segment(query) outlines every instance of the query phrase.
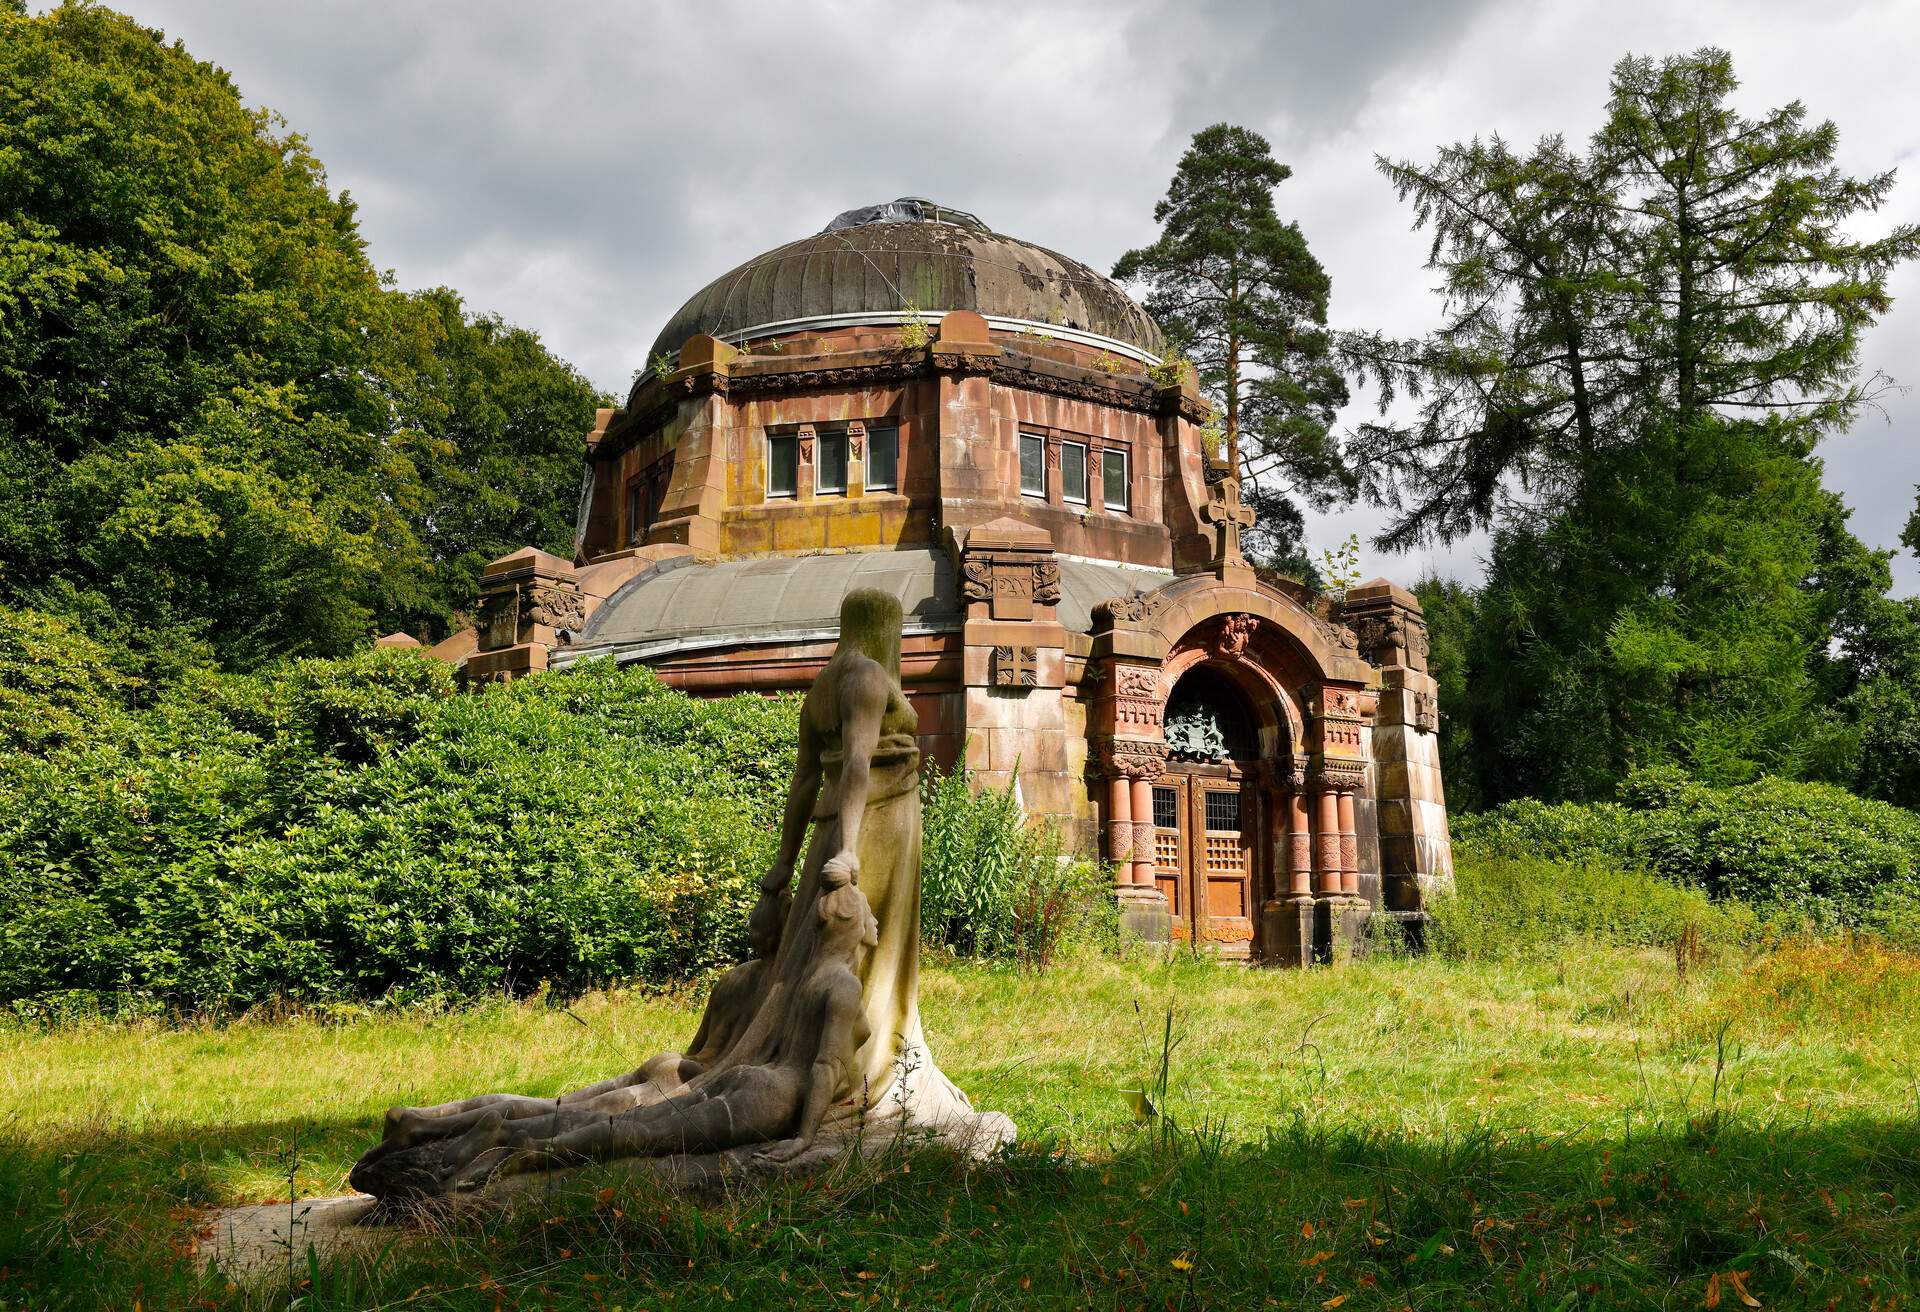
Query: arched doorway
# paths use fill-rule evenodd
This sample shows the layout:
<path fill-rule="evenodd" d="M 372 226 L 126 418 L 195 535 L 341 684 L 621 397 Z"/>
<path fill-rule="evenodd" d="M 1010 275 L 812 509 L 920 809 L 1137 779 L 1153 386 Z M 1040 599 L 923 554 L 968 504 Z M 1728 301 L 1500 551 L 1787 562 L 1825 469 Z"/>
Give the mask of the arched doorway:
<path fill-rule="evenodd" d="M 1261 890 L 1256 887 L 1257 873 L 1269 864 L 1263 848 L 1270 802 L 1260 784 L 1260 734 L 1254 712 L 1234 680 L 1208 663 L 1182 673 L 1166 700 L 1163 722 L 1167 751 L 1166 771 L 1152 783 L 1155 885 L 1166 898 L 1175 938 L 1210 946 L 1225 956 L 1246 957 L 1252 952 Z"/>

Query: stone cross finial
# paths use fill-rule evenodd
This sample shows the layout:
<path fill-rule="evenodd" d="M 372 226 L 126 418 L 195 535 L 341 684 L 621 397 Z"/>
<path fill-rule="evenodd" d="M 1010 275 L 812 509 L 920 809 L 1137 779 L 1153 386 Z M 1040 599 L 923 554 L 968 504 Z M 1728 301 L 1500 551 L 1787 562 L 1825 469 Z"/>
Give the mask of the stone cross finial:
<path fill-rule="evenodd" d="M 1240 545 L 1240 533 L 1255 522 L 1254 510 L 1242 502 L 1240 496 L 1240 482 L 1237 476 L 1230 475 L 1217 485 L 1217 494 L 1202 509 L 1202 517 L 1217 530 L 1215 566 L 1246 564 Z"/>

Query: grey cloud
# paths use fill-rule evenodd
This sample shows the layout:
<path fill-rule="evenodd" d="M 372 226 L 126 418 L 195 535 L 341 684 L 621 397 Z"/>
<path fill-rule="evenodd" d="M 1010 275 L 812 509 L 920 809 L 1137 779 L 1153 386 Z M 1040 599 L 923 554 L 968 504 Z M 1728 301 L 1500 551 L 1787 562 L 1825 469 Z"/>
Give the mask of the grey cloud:
<path fill-rule="evenodd" d="M 1732 0 L 1676 8 L 1651 0 L 1534 7 L 1519 0 L 1267 4 L 1218 0 L 946 5 L 717 3 L 632 6 L 597 0 L 560 6 L 312 0 L 302 5 L 219 5 L 208 0 L 119 0 L 122 6 L 230 71 L 249 101 L 281 110 L 358 200 L 372 255 L 406 286 L 452 284 L 470 303 L 532 328 L 603 387 L 619 392 L 672 309 L 713 276 L 763 250 L 819 228 L 838 210 L 903 194 L 927 194 L 979 213 L 990 225 L 1103 267 L 1152 235 L 1151 212 L 1191 131 L 1224 118 L 1261 128 L 1297 173 L 1280 194 L 1334 277 L 1336 318 L 1344 325 L 1419 332 L 1436 311 L 1407 214 L 1370 170 L 1373 153 L 1426 155 L 1438 143 L 1487 131 L 1584 133 L 1601 110 L 1607 66 L 1628 48 L 1663 53 L 1711 41 L 1733 48 L 1756 96 L 1772 104 L 1796 97 L 1840 120 L 1854 169 L 1885 167 L 1920 144 L 1894 100 L 1899 76 L 1862 76 L 1861 59 L 1901 70 L 1920 52 L 1914 15 L 1885 0 L 1819 16 L 1832 41 L 1794 4 L 1753 11 Z M 1827 447 L 1830 478 L 1857 505 L 1856 530 L 1889 545 L 1912 504 L 1920 400 L 1891 397 L 1891 426 L 1872 419 Z M 1920 312 L 1903 303 L 1869 342 L 1868 359 L 1898 376 L 1920 342 Z M 1379 517 L 1363 506 L 1312 519 L 1319 541 L 1373 529 Z M 1472 544 L 1436 559 L 1447 573 L 1477 574 Z M 1366 563 L 1399 576 L 1420 573 L 1424 556 Z M 1920 581 L 1909 556 L 1900 566 L 1909 591 Z"/>

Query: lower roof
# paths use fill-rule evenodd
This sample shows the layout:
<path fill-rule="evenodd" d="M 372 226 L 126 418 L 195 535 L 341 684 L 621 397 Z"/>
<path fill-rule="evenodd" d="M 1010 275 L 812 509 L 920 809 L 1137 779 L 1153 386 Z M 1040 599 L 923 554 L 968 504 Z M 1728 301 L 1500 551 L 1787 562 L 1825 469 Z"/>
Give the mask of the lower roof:
<path fill-rule="evenodd" d="M 634 578 L 597 610 L 569 648 L 555 654 L 559 665 L 599 654 L 640 661 L 718 647 L 833 641 L 837 637 L 839 609 L 847 593 L 866 586 L 890 592 L 902 602 L 905 636 L 957 631 L 965 618 L 955 569 L 946 551 L 935 548 L 769 557 L 701 563 L 688 556 L 667 560 Z M 1069 631 L 1089 632 L 1092 608 L 1101 601 L 1160 586 L 1174 578 L 1170 571 L 1060 556 L 1061 592 L 1057 618 Z"/>

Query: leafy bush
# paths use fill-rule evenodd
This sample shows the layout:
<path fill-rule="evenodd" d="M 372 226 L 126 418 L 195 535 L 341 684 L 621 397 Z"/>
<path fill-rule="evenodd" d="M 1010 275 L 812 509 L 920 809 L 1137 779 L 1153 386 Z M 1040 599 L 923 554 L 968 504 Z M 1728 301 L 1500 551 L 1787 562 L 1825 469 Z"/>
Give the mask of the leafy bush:
<path fill-rule="evenodd" d="M 1098 865 L 1071 852 L 1058 824 L 1026 818 L 1011 785 L 1003 790 L 979 789 L 964 767 L 945 774 L 929 765 L 922 784 L 924 815 L 922 930 L 925 940 L 964 955 L 1005 958 L 1044 968 L 1068 942 L 1101 940 L 1113 936 L 1115 907 L 1110 895 L 1111 881 Z"/>
<path fill-rule="evenodd" d="M 1457 817 L 1454 831 L 1463 851 L 1484 856 L 1537 857 L 1575 863 L 1639 866 L 1717 897 L 1792 908 L 1821 923 L 1864 924 L 1886 899 L 1920 897 L 1920 815 L 1886 803 L 1862 799 L 1830 785 L 1792 782 L 1770 777 L 1739 787 L 1712 787 L 1666 770 L 1636 772 L 1621 785 L 1619 803 L 1545 805 L 1534 801 L 1512 802 L 1484 815 Z"/>
<path fill-rule="evenodd" d="M 649 672 L 596 666 L 452 698 L 444 666 L 410 652 L 379 651 L 338 662 L 306 662 L 258 677 L 211 677 L 166 699 L 115 736 L 35 756 L 13 755 L 0 770 L 0 855 L 11 872 L 0 922 L 0 997 L 15 999 L 70 992 L 160 1000 L 173 1007 L 245 1006 L 280 996 L 306 1001 L 523 991 L 547 982 L 566 992 L 615 980 L 661 980 L 691 976 L 738 956 L 757 876 L 772 855 L 774 825 L 795 751 L 794 699 L 751 696 L 701 703 L 665 688 Z"/>
<path fill-rule="evenodd" d="M 1753 908 L 1737 902 L 1715 902 L 1700 890 L 1679 886 L 1647 871 L 1606 863 L 1573 864 L 1537 856 L 1501 855 L 1462 855 L 1456 866 L 1456 892 L 1434 906 L 1430 940 L 1442 955 L 1470 958 L 1524 955 L 1576 942 L 1670 948 L 1684 941 L 1710 947 L 1748 942 L 1762 933 L 1763 921 Z"/>

